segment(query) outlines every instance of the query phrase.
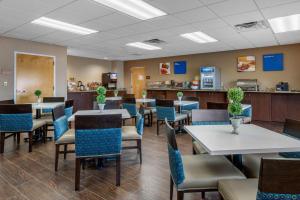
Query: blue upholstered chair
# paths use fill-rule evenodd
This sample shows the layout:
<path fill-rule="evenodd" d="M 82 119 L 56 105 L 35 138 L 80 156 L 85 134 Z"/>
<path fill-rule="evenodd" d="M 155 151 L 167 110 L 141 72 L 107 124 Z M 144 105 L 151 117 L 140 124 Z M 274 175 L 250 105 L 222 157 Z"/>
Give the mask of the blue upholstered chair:
<path fill-rule="evenodd" d="M 32 106 L 29 104 L 15 104 L 13 105 L 4 104 L 0 105 L 0 144 L 1 148 L 0 149 L 0 153 L 4 153 L 4 147 L 5 139 L 9 137 L 10 136 L 6 136 L 6 134 L 17 134 L 18 139 L 17 140 L 18 145 L 20 142 L 20 133 L 28 133 L 29 148 L 29 152 L 32 152 L 33 137 L 33 133 L 36 129 L 43 133 L 44 138 L 45 137 L 46 125 L 45 121 L 41 120 L 33 120 L 32 111 Z"/>
<path fill-rule="evenodd" d="M 142 139 L 144 127 L 144 119 L 142 115 L 138 113 L 137 116 L 137 122 L 135 126 L 123 126 L 122 129 L 122 141 L 135 141 L 137 142 L 137 146 L 123 146 L 123 149 L 138 149 L 140 156 L 140 164 L 142 164 Z"/>
<path fill-rule="evenodd" d="M 212 191 L 217 190 L 218 186 L 218 181 L 228 179 L 245 179 L 245 176 L 236 168 L 223 156 L 212 156 L 203 154 L 201 155 L 188 155 L 182 156 L 182 155 L 177 146 L 174 129 L 170 126 L 167 120 L 165 122 L 167 126 L 167 135 L 169 160 L 170 174 L 170 199 L 172 200 L 174 184 L 177 191 L 177 200 L 183 200 L 184 197 L 184 193 L 197 192 L 202 192 L 202 199 L 204 199 L 206 191 Z"/>
<path fill-rule="evenodd" d="M 262 158 L 261 163 L 259 178 L 250 179 L 242 180 L 223 180 L 219 181 L 219 191 L 222 196 L 224 200 L 242 200 L 246 199 L 267 200 L 300 200 L 300 160 L 298 159 L 266 158 Z"/>
<path fill-rule="evenodd" d="M 289 119 L 286 119 L 284 126 L 283 133 L 284 134 L 294 138 L 300 140 L 300 121 L 293 120 Z M 287 152 L 285 153 L 283 152 L 278 154 L 281 156 L 287 158 L 300 158 L 300 152 Z"/>
<path fill-rule="evenodd" d="M 128 109 L 127 110 L 129 113 L 132 119 L 133 118 L 135 121 L 135 125 L 136 123 L 136 118 L 138 111 L 136 106 L 136 102 L 135 98 L 123 98 L 122 108 L 124 109 Z"/>
<path fill-rule="evenodd" d="M 73 114 L 73 109 L 74 101 L 72 100 L 68 100 L 66 101 L 65 102 L 65 106 L 64 111 L 65 115 L 67 118 L 68 120 Z"/>
<path fill-rule="evenodd" d="M 177 113 L 176 112 L 174 105 L 174 101 L 172 100 L 157 100 L 156 102 L 157 108 L 156 106 L 157 114 L 157 135 L 159 135 L 159 130 L 161 122 L 162 123 L 164 123 L 165 119 L 173 126 L 171 127 L 175 127 L 175 123 L 178 123 L 178 126 L 180 126 L 184 124 L 187 124 L 188 119 L 187 114 Z"/>
<path fill-rule="evenodd" d="M 63 97 L 43 97 L 43 103 L 55 103 L 64 102 L 65 100 L 65 98 Z M 45 114 L 48 115 L 46 114 L 51 115 L 52 113 L 52 109 L 42 109 L 42 112 L 45 116 Z"/>
<path fill-rule="evenodd" d="M 75 190 L 79 190 L 80 186 L 80 174 L 81 162 L 88 158 L 93 158 L 116 157 L 116 185 L 120 187 L 120 164 L 122 144 L 122 114 L 117 114 L 115 115 L 105 115 L 83 116 L 79 115 L 75 116 L 75 149 L 76 157 Z"/>
<path fill-rule="evenodd" d="M 199 110 L 192 110 L 192 125 L 225 125 L 230 124 L 229 115 L 227 111 L 228 110 L 217 110 L 209 109 L 211 110 L 206 109 L 203 109 Z M 193 153 L 196 154 L 203 154 L 207 153 L 206 151 L 201 144 L 196 141 L 193 141 Z"/>
<path fill-rule="evenodd" d="M 197 97 L 195 97 L 183 96 L 182 100 L 185 101 L 197 101 L 198 103 L 194 104 L 186 105 L 181 106 L 181 112 L 187 114 L 188 116 L 188 123 L 190 123 L 191 116 L 192 114 L 192 110 L 194 109 L 198 109 L 200 108 L 199 103 L 199 98 Z"/>
<path fill-rule="evenodd" d="M 57 171 L 58 167 L 59 154 L 64 154 L 64 159 L 66 159 L 67 153 L 72 153 L 76 152 L 74 150 L 68 151 L 68 145 L 76 143 L 75 142 L 75 133 L 74 129 L 69 129 L 69 125 L 67 116 L 65 114 L 65 109 L 63 105 L 55 108 L 54 108 L 52 112 L 54 124 L 54 130 L 55 150 L 55 171 Z M 60 146 L 64 146 L 64 150 L 60 152 Z"/>

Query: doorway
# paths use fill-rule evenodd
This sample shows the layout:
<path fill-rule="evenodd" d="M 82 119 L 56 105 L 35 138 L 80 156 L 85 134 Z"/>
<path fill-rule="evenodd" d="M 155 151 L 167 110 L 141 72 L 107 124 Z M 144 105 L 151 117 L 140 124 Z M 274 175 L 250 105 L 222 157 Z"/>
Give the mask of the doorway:
<path fill-rule="evenodd" d="M 55 61 L 55 57 L 43 55 L 22 53 L 15 53 L 15 103 L 32 103 L 38 101 L 34 94 L 37 89 L 42 91 L 42 97 L 45 96 L 50 97 L 55 95 L 54 86 Z"/>
<path fill-rule="evenodd" d="M 135 67 L 131 68 L 131 85 L 133 92 L 134 93 L 136 98 L 141 98 L 142 96 L 142 92 L 145 88 L 146 84 L 145 83 L 145 71 L 144 67 Z"/>

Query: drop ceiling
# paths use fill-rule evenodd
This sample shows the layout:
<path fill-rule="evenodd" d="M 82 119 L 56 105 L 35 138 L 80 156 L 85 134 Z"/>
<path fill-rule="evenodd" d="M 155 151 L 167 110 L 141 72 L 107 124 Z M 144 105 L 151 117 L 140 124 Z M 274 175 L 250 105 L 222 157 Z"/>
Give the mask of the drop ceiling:
<path fill-rule="evenodd" d="M 300 0 L 144 0 L 153 6 L 167 13 L 168 15 L 143 21 L 99 4 L 92 0 L 0 0 L 0 35 L 3 36 L 64 46 L 68 47 L 68 54 L 102 59 L 119 60 L 130 60 L 200 53 L 214 52 L 268 46 L 300 43 L 300 31 L 289 32 L 276 34 L 269 28 L 261 30 L 238 32 L 233 25 L 254 21 L 265 20 L 272 18 L 296 14 L 300 14 Z M 97 33 L 83 36 L 36 25 L 29 22 L 42 16 L 100 31 Z M 155 51 L 149 51 L 126 46 L 126 43 L 141 42 L 152 39 L 159 39 L 165 41 L 165 43 L 157 45 L 163 49 Z M 201 44 L 184 39 L 180 35 L 186 33 L 196 32 L 201 31 L 218 40 L 218 42 Z"/>

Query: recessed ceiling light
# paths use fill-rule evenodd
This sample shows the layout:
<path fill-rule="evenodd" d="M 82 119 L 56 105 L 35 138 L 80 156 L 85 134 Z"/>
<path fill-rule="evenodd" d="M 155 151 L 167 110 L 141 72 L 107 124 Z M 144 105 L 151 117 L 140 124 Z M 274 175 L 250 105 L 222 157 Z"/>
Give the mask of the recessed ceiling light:
<path fill-rule="evenodd" d="M 150 45 L 140 42 L 136 42 L 132 43 L 129 43 L 125 45 L 139 48 L 149 50 L 160 50 L 161 48 L 156 46 Z"/>
<path fill-rule="evenodd" d="M 141 0 L 93 0 L 95 1 L 109 7 L 129 15 L 142 20 L 145 20 L 157 17 L 166 15 L 166 13 L 160 10 Z"/>
<path fill-rule="evenodd" d="M 196 32 L 183 34 L 181 36 L 188 39 L 198 43 L 204 43 L 217 42 L 217 40 L 211 37 L 204 33 L 199 31 L 200 32 Z"/>
<path fill-rule="evenodd" d="M 268 20 L 272 28 L 275 33 L 281 33 L 285 32 L 292 31 L 300 30 L 300 14 L 294 14 L 296 15 L 284 16 L 286 17 L 281 17 L 270 19 Z"/>
<path fill-rule="evenodd" d="M 56 20 L 44 17 L 41 17 L 31 22 L 31 23 L 40 25 L 45 26 L 52 28 L 70 32 L 83 35 L 86 35 L 98 32 L 98 31 L 86 28 L 71 24 Z"/>

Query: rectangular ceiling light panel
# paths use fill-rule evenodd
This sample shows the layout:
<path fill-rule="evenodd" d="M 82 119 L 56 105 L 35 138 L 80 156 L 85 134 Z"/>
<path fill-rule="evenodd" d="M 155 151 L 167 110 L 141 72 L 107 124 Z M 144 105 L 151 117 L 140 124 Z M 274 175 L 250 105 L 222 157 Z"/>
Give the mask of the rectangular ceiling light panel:
<path fill-rule="evenodd" d="M 143 20 L 145 20 L 157 17 L 166 15 L 166 13 L 160 10 L 141 0 L 93 0 L 99 3 L 119 11 L 129 15 L 136 18 Z"/>
<path fill-rule="evenodd" d="M 200 32 L 196 32 L 183 34 L 181 36 L 185 38 L 193 41 L 199 43 L 204 43 L 217 42 L 217 40 L 211 37 L 204 33 L 199 31 Z"/>
<path fill-rule="evenodd" d="M 294 31 L 300 30 L 300 14 L 294 14 L 296 15 L 284 16 L 286 17 L 281 17 L 270 19 L 268 20 L 272 28 L 275 33 L 281 33 L 285 32 Z"/>
<path fill-rule="evenodd" d="M 129 46 L 139 48 L 147 50 L 160 50 L 161 48 L 156 46 L 150 45 L 140 42 L 135 42 L 133 43 L 129 43 L 125 45 Z"/>
<path fill-rule="evenodd" d="M 52 28 L 57 29 L 64 31 L 70 32 L 83 35 L 86 35 L 98 32 L 98 31 L 86 28 L 71 24 L 56 20 L 44 17 L 41 17 L 31 22 L 31 23 L 40 25 Z"/>

